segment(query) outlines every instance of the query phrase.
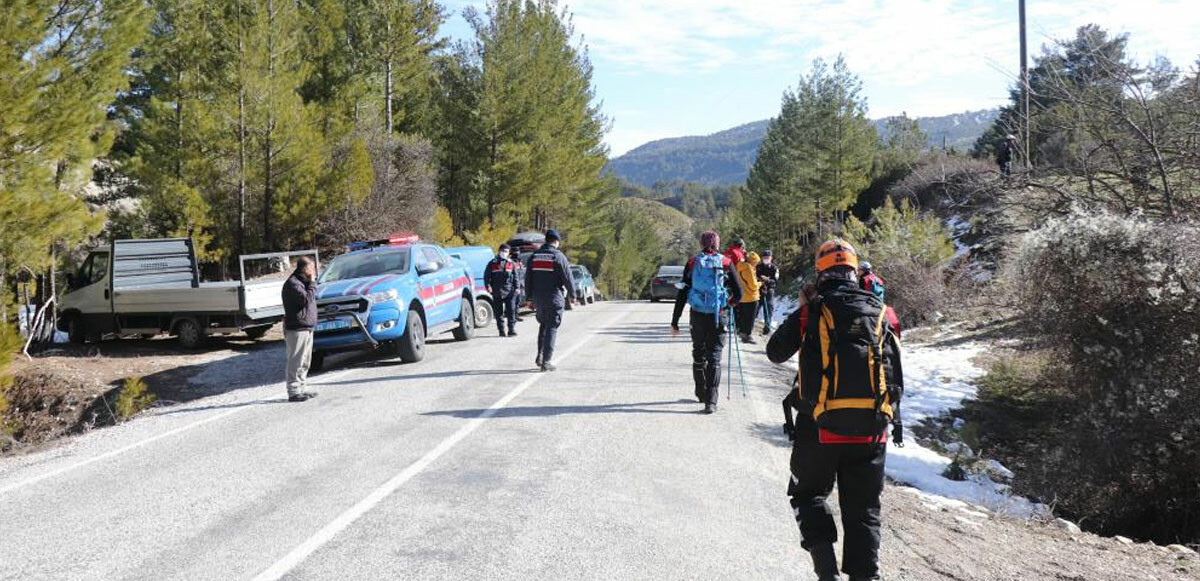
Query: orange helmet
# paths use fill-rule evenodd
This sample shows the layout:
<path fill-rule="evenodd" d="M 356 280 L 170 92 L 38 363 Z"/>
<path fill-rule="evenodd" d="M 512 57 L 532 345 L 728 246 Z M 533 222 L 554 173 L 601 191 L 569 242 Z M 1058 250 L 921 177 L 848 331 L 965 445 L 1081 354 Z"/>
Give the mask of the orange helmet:
<path fill-rule="evenodd" d="M 848 243 L 838 237 L 821 245 L 816 254 L 816 266 L 818 272 L 823 272 L 831 268 L 842 266 L 849 267 L 857 270 L 859 262 L 856 250 Z"/>

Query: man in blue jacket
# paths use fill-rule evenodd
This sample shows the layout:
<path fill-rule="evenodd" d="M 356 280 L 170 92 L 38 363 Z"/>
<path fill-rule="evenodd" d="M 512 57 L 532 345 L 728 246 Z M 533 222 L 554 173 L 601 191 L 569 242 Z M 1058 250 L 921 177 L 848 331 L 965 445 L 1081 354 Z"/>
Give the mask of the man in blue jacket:
<path fill-rule="evenodd" d="M 539 326 L 538 341 L 538 351 L 535 363 L 544 371 L 552 371 L 556 369 L 552 361 L 558 327 L 561 323 L 562 315 L 571 294 L 574 284 L 567 257 L 558 249 L 562 239 L 556 230 L 550 228 L 545 235 L 545 243 L 530 256 L 526 277 L 526 289 L 534 303 Z"/>
<path fill-rule="evenodd" d="M 518 293 L 518 277 L 519 273 L 516 261 L 510 259 L 510 245 L 501 243 L 497 256 L 486 266 L 485 284 L 493 299 L 495 315 L 501 337 L 513 337 L 517 336 L 515 329 Z"/>

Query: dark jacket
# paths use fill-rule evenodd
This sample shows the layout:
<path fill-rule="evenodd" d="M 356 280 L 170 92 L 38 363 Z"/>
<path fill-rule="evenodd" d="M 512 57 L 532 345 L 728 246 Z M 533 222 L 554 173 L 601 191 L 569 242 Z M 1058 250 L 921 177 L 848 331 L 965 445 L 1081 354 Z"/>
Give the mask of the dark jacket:
<path fill-rule="evenodd" d="M 691 286 L 692 270 L 695 260 L 695 255 L 686 263 L 682 278 L 683 288 L 679 290 L 673 312 L 671 326 L 677 329 L 684 307 L 687 303 Z M 727 257 L 722 261 L 725 269 L 725 284 L 730 297 L 730 302 L 735 304 L 741 301 L 741 289 L 737 282 L 737 274 L 732 260 Z M 716 254 L 715 251 L 708 254 Z"/>
<path fill-rule="evenodd" d="M 315 281 L 294 272 L 284 283 L 282 291 L 282 300 L 285 314 L 284 325 L 284 330 L 309 330 L 315 327 L 317 322 L 316 290 L 317 286 Z"/>
<path fill-rule="evenodd" d="M 517 292 L 518 282 L 518 263 L 510 259 L 497 256 L 486 265 L 485 284 L 492 296 L 498 299 L 506 299 Z"/>
<path fill-rule="evenodd" d="M 553 304 L 562 307 L 565 303 L 564 293 L 571 294 L 574 288 L 574 282 L 571 274 L 567 257 L 560 251 L 549 244 L 545 244 L 530 256 L 525 279 L 526 292 L 531 296 L 536 304 Z"/>
<path fill-rule="evenodd" d="M 763 285 L 759 292 L 762 294 L 773 293 L 777 284 L 779 275 L 778 267 L 774 264 L 769 265 L 761 263 L 756 267 L 756 275 L 764 280 Z"/>

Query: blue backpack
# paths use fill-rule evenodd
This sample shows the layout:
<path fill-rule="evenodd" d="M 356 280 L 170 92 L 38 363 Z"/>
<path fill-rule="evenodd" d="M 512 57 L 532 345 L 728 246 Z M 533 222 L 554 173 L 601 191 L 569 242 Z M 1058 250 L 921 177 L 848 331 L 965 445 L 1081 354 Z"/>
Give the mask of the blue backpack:
<path fill-rule="evenodd" d="M 718 312 L 727 305 L 729 297 L 728 291 L 725 285 L 726 275 L 723 263 L 723 256 L 719 254 L 699 254 L 694 259 L 691 274 L 691 285 L 688 300 L 689 305 L 695 310 L 702 313 L 713 314 Z"/>

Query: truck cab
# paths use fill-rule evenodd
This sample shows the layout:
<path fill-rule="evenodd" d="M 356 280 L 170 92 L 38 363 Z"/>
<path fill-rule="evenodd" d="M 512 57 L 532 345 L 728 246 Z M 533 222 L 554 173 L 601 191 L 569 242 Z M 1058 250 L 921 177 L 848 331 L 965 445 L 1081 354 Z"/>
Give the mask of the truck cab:
<path fill-rule="evenodd" d="M 405 362 L 415 362 L 423 359 L 426 337 L 451 330 L 458 341 L 468 340 L 474 335 L 476 298 L 472 274 L 464 262 L 451 258 L 441 246 L 421 242 L 416 236 L 398 236 L 390 238 L 353 243 L 347 247 L 349 251 L 331 260 L 319 274 L 317 296 L 318 322 L 314 330 L 312 369 L 320 370 L 328 353 L 381 349 Z"/>

